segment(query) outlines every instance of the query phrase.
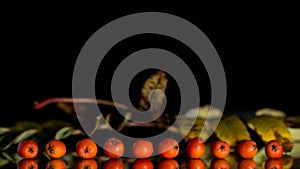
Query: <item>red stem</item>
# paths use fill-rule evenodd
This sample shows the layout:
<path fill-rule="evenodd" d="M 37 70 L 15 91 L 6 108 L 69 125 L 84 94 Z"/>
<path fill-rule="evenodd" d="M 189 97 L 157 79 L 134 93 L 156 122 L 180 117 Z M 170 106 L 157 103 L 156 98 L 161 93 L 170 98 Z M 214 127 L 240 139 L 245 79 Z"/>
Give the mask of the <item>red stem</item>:
<path fill-rule="evenodd" d="M 48 98 L 50 99 L 46 99 L 40 102 L 35 101 L 34 104 L 34 109 L 38 110 L 44 107 L 49 104 L 54 103 L 62 102 L 65 103 L 90 103 L 106 105 L 110 106 L 114 106 L 118 108 L 125 109 L 123 110 L 128 110 L 128 108 L 127 106 L 123 104 L 110 101 L 106 100 L 97 99 L 87 98 Z"/>

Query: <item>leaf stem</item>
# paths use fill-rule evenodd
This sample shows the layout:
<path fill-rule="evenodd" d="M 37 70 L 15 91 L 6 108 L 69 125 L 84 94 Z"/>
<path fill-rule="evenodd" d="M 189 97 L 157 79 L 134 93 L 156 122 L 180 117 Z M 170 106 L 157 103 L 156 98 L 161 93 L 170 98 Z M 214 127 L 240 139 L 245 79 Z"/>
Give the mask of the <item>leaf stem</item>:
<path fill-rule="evenodd" d="M 128 121 L 130 118 L 132 114 L 131 112 L 127 112 L 125 115 L 124 119 L 123 120 L 119 126 L 117 131 L 121 131 L 126 125 L 128 122 Z"/>
<path fill-rule="evenodd" d="M 101 115 L 103 114 L 101 114 L 97 116 L 96 119 L 96 123 L 93 129 L 89 134 L 89 136 L 91 136 L 96 132 L 100 125 L 100 122 L 103 116 Z"/>

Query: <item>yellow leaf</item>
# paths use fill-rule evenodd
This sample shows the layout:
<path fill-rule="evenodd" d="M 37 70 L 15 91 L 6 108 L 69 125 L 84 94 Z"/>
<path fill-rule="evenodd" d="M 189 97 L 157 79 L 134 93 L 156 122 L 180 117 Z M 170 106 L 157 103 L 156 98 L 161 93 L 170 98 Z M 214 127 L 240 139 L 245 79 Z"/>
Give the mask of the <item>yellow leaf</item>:
<path fill-rule="evenodd" d="M 223 115 L 222 114 L 221 110 L 208 104 L 203 106 L 190 109 L 185 113 L 183 118 L 180 118 L 179 123 L 179 127 L 181 134 L 185 136 L 185 141 L 187 141 L 195 137 L 199 137 L 203 139 L 203 140 L 207 140 L 209 136 L 208 131 L 209 131 L 213 130 L 214 126 L 214 120 L 221 117 Z M 189 128 L 193 123 L 193 125 L 190 131 Z M 196 119 L 196 120 L 193 119 L 197 118 Z"/>
<path fill-rule="evenodd" d="M 185 136 L 185 141 L 187 142 L 191 139 L 195 137 L 199 137 L 205 140 L 208 138 L 208 135 L 206 131 L 206 128 L 204 127 L 205 119 L 199 118 L 197 118 L 194 122 L 194 119 L 187 118 L 183 118 L 178 122 L 179 126 L 179 129 L 182 135 Z M 193 125 L 191 129 L 189 131 L 190 124 L 192 124 L 193 122 Z"/>
<path fill-rule="evenodd" d="M 227 142 L 231 147 L 235 147 L 237 144 L 239 142 L 243 140 L 249 140 L 251 139 L 250 134 L 247 129 L 247 128 L 243 122 L 238 116 L 232 115 L 233 116 L 229 116 L 222 119 L 221 120 L 218 126 L 215 131 L 216 136 L 221 140 Z"/>
<path fill-rule="evenodd" d="M 249 126 L 250 124 L 265 143 L 266 143 L 271 140 L 277 140 L 281 142 L 283 146 L 283 148 L 285 152 L 289 152 L 292 150 L 293 146 L 293 141 L 290 134 L 288 129 L 285 124 L 284 121 L 273 116 L 263 115 L 265 116 L 252 117 L 254 118 L 249 119 Z"/>

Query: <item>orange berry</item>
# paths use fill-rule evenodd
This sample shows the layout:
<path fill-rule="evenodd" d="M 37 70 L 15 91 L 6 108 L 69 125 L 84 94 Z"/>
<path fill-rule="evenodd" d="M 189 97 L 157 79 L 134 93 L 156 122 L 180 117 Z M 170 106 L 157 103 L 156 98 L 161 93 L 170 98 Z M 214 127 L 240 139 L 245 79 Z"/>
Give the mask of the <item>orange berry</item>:
<path fill-rule="evenodd" d="M 135 157 L 140 158 L 146 158 L 150 157 L 153 153 L 153 146 L 152 142 L 149 141 L 144 139 L 140 139 L 136 141 L 132 146 L 132 150 Z"/>
<path fill-rule="evenodd" d="M 239 143 L 237 148 L 238 152 L 239 155 L 243 158 L 252 158 L 257 154 L 258 150 L 257 143 L 252 140 L 245 140 Z"/>
<path fill-rule="evenodd" d="M 120 139 L 116 138 L 111 138 L 107 140 L 104 144 L 103 149 L 105 150 L 103 150 L 105 155 L 111 158 L 117 158 L 121 157 L 124 153 L 124 145 L 122 141 Z"/>
<path fill-rule="evenodd" d="M 26 158 L 35 158 L 37 156 L 38 152 L 38 144 L 33 140 L 24 140 L 20 142 L 19 143 L 17 147 L 17 152 L 21 157 Z"/>
<path fill-rule="evenodd" d="M 159 143 L 158 148 L 158 152 L 162 157 L 167 158 L 172 158 L 176 157 L 179 153 L 179 145 L 177 141 L 177 140 L 171 138 L 168 138 L 164 139 Z"/>
<path fill-rule="evenodd" d="M 192 138 L 187 144 L 187 148 L 186 146 L 187 153 L 190 158 L 201 158 L 203 155 L 205 151 L 205 145 L 202 139 L 198 137 L 196 137 Z"/>
<path fill-rule="evenodd" d="M 282 145 L 279 141 L 275 140 L 272 140 L 268 142 L 267 143 L 265 147 L 265 152 L 267 157 L 272 158 L 281 158 L 283 154 L 283 149 Z"/>
<path fill-rule="evenodd" d="M 214 141 L 210 146 L 210 151 L 213 156 L 217 158 L 225 158 L 230 152 L 230 146 L 228 145 L 229 144 L 223 141 Z"/>
<path fill-rule="evenodd" d="M 65 155 L 66 151 L 66 147 L 64 143 L 64 142 L 60 141 L 62 140 L 53 139 L 53 140 L 48 141 L 45 146 L 46 154 L 50 156 L 52 158 L 60 158 Z"/>
<path fill-rule="evenodd" d="M 98 149 L 97 145 L 96 144 L 92 139 L 88 138 L 84 138 L 80 140 L 79 140 L 76 145 L 76 152 L 79 157 L 84 158 L 93 158 L 97 155 Z"/>

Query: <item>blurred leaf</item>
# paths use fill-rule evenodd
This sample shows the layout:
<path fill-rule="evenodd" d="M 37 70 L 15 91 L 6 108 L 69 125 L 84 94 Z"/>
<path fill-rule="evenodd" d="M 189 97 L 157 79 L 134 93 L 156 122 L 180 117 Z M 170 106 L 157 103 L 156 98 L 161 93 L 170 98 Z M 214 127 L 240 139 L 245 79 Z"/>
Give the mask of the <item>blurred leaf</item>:
<path fill-rule="evenodd" d="M 264 167 L 264 163 L 268 158 L 265 153 L 265 147 L 263 147 L 259 149 L 257 153 L 253 158 L 253 159 L 257 164 L 258 166 L 263 167 Z"/>
<path fill-rule="evenodd" d="M 16 153 L 17 152 L 13 153 L 2 152 L 2 154 L 6 159 L 7 160 L 15 164 L 16 164 L 23 158 Z M 0 160 L 1 162 L 1 158 Z"/>
<path fill-rule="evenodd" d="M 200 107 L 193 108 L 187 111 L 184 116 L 189 118 L 193 118 L 195 117 L 205 119 L 213 119 L 220 118 L 222 115 L 222 111 L 219 109 L 208 104 Z"/>
<path fill-rule="evenodd" d="M 55 137 L 54 135 L 54 139 L 59 139 L 57 140 L 62 139 L 63 139 L 71 135 L 72 130 L 73 132 L 73 127 L 64 127 L 62 128 L 56 132 Z"/>
<path fill-rule="evenodd" d="M 230 153 L 226 158 L 225 156 L 225 160 L 230 164 L 230 169 L 237 169 L 237 164 L 238 158 L 237 154 L 233 153 Z"/>
<path fill-rule="evenodd" d="M 14 157 L 11 157 L 8 153 L 4 152 L 2 152 L 2 154 L 5 158 L 11 162 L 16 163 L 13 158 Z"/>
<path fill-rule="evenodd" d="M 17 164 L 19 161 L 23 159 L 17 152 L 13 152 L 15 153 L 11 153 L 11 156 L 13 160 L 13 162 Z"/>
<path fill-rule="evenodd" d="M 162 71 L 160 71 L 150 76 L 145 82 L 141 90 L 140 108 L 142 110 L 148 110 L 150 107 L 150 102 L 149 97 L 151 93 L 151 102 L 153 103 L 151 106 L 151 108 L 153 112 L 160 111 L 165 99 L 165 93 L 167 86 L 168 78 L 167 80 L 166 73 Z M 161 89 L 159 90 L 154 90 L 156 89 Z"/>
<path fill-rule="evenodd" d="M 208 136 L 208 131 L 212 131 L 215 129 L 212 127 L 216 126 L 219 121 L 214 120 L 219 118 L 222 116 L 222 112 L 220 109 L 210 106 L 212 105 L 207 104 L 207 105 L 190 109 L 185 113 L 183 118 L 180 118 L 179 123 L 179 128 L 181 132 L 182 135 L 186 135 L 185 137 L 185 141 L 187 141 L 191 139 L 191 138 L 198 137 L 202 138 L 204 140 L 208 139 L 209 135 Z M 190 124 L 194 124 L 191 129 L 192 130 L 188 131 L 188 126 L 189 128 Z M 194 123 L 194 121 L 195 117 L 196 119 Z M 188 133 L 188 134 L 185 133 L 189 132 Z"/>
<path fill-rule="evenodd" d="M 8 164 L 10 161 L 1 157 L 0 158 L 0 167 L 2 167 Z"/>
<path fill-rule="evenodd" d="M 60 102 L 58 103 L 57 104 L 58 108 L 62 109 L 63 111 L 70 115 L 74 115 L 75 111 L 73 104 L 68 103 L 64 103 Z"/>
<path fill-rule="evenodd" d="M 28 138 L 35 134 L 40 130 L 37 129 L 31 129 L 27 130 L 23 132 L 15 138 L 12 142 L 14 144 L 16 144 L 23 140 Z"/>
<path fill-rule="evenodd" d="M 61 159 L 66 162 L 67 168 L 76 168 L 76 163 L 75 161 L 78 156 L 76 152 L 75 151 L 71 151 L 73 152 L 66 153 Z M 90 167 L 85 167 L 88 168 Z"/>
<path fill-rule="evenodd" d="M 215 157 L 211 154 L 211 151 L 204 151 L 204 153 L 201 158 L 205 164 L 209 166 L 209 165 Z M 209 142 L 205 142 L 205 150 L 209 150 L 211 145 L 211 143 Z"/>
<path fill-rule="evenodd" d="M 9 132 L 1 136 L 0 137 L 0 151 L 3 151 L 3 148 L 9 144 L 10 144 L 12 140 L 20 134 L 20 132 L 16 131 L 11 131 L 13 132 Z"/>
<path fill-rule="evenodd" d="M 257 165 L 257 169 L 265 169 L 266 161 L 265 159 L 262 163 L 258 163 L 254 160 L 255 161 Z"/>
<path fill-rule="evenodd" d="M 285 124 L 283 120 L 276 118 L 278 117 L 264 115 L 262 116 L 254 117 L 250 119 L 249 118 L 248 125 L 250 125 L 250 128 L 253 128 L 265 143 L 266 143 L 271 140 L 277 140 L 281 142 L 283 146 L 283 148 L 285 152 L 289 152 L 292 150 L 293 146 L 293 141 L 288 129 Z"/>
<path fill-rule="evenodd" d="M 130 163 L 131 165 L 131 163 L 126 161 L 124 164 L 124 169 L 131 169 L 130 165 L 131 167 Z"/>
<path fill-rule="evenodd" d="M 4 134 L 10 131 L 11 131 L 11 129 L 6 127 L 0 127 L 0 135 Z"/>
<path fill-rule="evenodd" d="M 178 121 L 179 129 L 180 131 L 183 136 L 185 136 L 185 140 L 186 142 L 195 137 L 199 137 L 205 140 L 206 140 L 208 136 L 205 130 L 204 126 L 205 120 L 201 118 L 197 118 L 194 122 L 194 119 L 186 118 L 182 118 Z M 192 128 L 189 131 L 190 124 L 193 124 Z"/>
<path fill-rule="evenodd" d="M 11 145 L 16 144 L 17 144 L 21 141 L 30 137 L 35 134 L 40 130 L 36 129 L 30 129 L 25 131 L 24 131 L 16 137 L 7 145 L 3 148 L 3 151 L 7 150 Z"/>
<path fill-rule="evenodd" d="M 280 118 L 282 119 L 286 117 L 286 114 L 282 111 L 276 109 L 270 108 L 264 108 L 260 109 L 255 112 L 255 116 L 262 116 L 266 115 L 275 117 Z"/>
<path fill-rule="evenodd" d="M 245 140 L 249 140 L 251 139 L 250 134 L 247 129 L 247 128 L 243 122 L 238 116 L 232 115 L 233 116 L 229 116 L 222 119 L 221 120 L 218 126 L 215 131 L 216 136 L 221 140 L 227 142 L 231 147 L 235 147 L 239 141 Z"/>
<path fill-rule="evenodd" d="M 59 130 L 60 128 L 68 126 L 72 126 L 71 123 L 65 121 L 57 120 L 49 120 L 43 123 L 42 124 L 43 128 L 46 132 L 51 131 Z"/>
<path fill-rule="evenodd" d="M 29 121 L 22 121 L 17 123 L 16 122 L 15 129 L 21 131 L 22 131 L 30 129 L 40 129 L 42 128 L 41 124 L 35 122 Z"/>
<path fill-rule="evenodd" d="M 293 164 L 294 164 L 294 160 L 293 157 L 287 155 L 283 155 L 281 158 L 283 165 L 283 169 L 288 169 L 292 168 Z"/>
<path fill-rule="evenodd" d="M 64 139 L 72 135 L 83 134 L 85 133 L 83 131 L 78 129 L 74 129 L 73 127 L 64 127 L 62 128 L 56 132 L 55 137 L 53 138 L 58 139 Z"/>

